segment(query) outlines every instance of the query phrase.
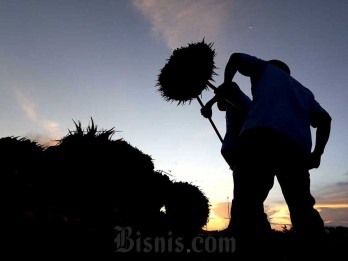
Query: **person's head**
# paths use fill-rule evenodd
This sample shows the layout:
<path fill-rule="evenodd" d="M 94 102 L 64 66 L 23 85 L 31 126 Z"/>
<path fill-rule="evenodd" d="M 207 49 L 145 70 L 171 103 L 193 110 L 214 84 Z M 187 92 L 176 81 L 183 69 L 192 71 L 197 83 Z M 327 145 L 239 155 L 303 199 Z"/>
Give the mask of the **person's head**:
<path fill-rule="evenodd" d="M 267 61 L 271 64 L 276 66 L 284 71 L 290 75 L 291 73 L 290 69 L 287 64 L 282 61 L 276 59 L 272 59 L 272 60 Z"/>
<path fill-rule="evenodd" d="M 219 97 L 217 101 L 217 106 L 220 111 L 226 111 L 227 107 L 229 104 L 228 100 L 232 99 L 237 95 L 239 95 L 240 88 L 236 82 L 231 82 L 227 85 L 225 85 L 224 90 L 224 99 L 223 97 Z"/>

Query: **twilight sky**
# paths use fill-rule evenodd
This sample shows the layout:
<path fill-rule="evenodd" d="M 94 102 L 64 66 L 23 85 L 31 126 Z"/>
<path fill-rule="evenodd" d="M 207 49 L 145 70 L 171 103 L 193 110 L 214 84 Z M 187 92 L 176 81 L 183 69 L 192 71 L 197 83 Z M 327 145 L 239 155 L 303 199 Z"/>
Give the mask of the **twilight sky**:
<path fill-rule="evenodd" d="M 215 85 L 221 84 L 225 64 L 232 52 L 244 52 L 265 59 L 280 59 L 288 64 L 294 77 L 313 92 L 319 102 L 332 116 L 332 131 L 320 168 L 311 171 L 311 188 L 321 214 L 327 224 L 348 226 L 348 126 L 346 114 L 348 110 L 348 32 L 348 0 L 294 0 L 290 1 L 268 0 L 142 0 L 0 0 L 0 137 L 12 136 L 24 136 L 44 143 L 62 137 L 74 128 L 73 120 L 82 122 L 85 127 L 90 123 L 91 116 L 100 129 L 114 128 L 118 131 L 113 138 L 122 138 L 154 159 L 155 168 L 170 173 L 175 180 L 192 182 L 200 187 L 210 200 L 212 205 L 211 219 L 207 229 L 223 228 L 227 221 L 228 201 L 232 199 L 233 182 L 230 170 L 220 154 L 221 143 L 208 120 L 201 116 L 199 102 L 179 106 L 164 101 L 155 87 L 158 74 L 174 49 L 205 38 L 206 42 L 212 42 L 217 54 L 215 61 L 218 75 L 214 77 Z M 277 181 L 265 204 L 272 224 L 289 224 L 288 212 Z M 213 120 L 222 135 L 225 128 L 224 114 L 214 107 Z M 237 74 L 235 80 L 246 94 L 250 96 L 250 80 Z M 201 100 L 206 101 L 213 96 L 213 91 L 203 91 Z"/>

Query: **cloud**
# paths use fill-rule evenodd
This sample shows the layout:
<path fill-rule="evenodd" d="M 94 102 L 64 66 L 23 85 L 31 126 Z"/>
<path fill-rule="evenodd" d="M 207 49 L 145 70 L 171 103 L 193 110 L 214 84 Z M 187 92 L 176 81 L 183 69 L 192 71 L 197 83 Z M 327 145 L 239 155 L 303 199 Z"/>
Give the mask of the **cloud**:
<path fill-rule="evenodd" d="M 49 134 L 54 137 L 60 137 L 62 134 L 60 127 L 58 123 L 54 121 L 45 121 L 41 124 L 43 124 L 44 128 L 48 134 Z"/>
<path fill-rule="evenodd" d="M 163 38 L 169 48 L 173 50 L 190 42 L 200 41 L 205 37 L 209 43 L 209 39 L 216 39 L 220 30 L 228 13 L 227 5 L 230 1 L 212 0 L 202 0 L 198 1 L 190 0 L 181 1 L 163 0 L 133 0 L 133 5 L 151 22 L 153 32 Z"/>
<path fill-rule="evenodd" d="M 62 136 L 62 131 L 61 131 L 58 123 L 54 121 L 48 120 L 41 120 L 38 115 L 35 104 L 20 90 L 16 89 L 15 91 L 15 95 L 20 106 L 22 110 L 27 118 L 38 126 L 38 127 L 43 129 L 43 133 L 30 132 L 25 135 L 28 139 L 34 140 L 40 144 L 46 146 L 51 146 L 57 143 L 56 139 Z"/>
<path fill-rule="evenodd" d="M 274 204 L 276 205 L 269 206 L 265 206 L 265 211 L 268 217 L 269 221 L 274 229 L 276 229 L 280 230 L 282 226 L 286 225 L 287 226 L 291 226 L 291 224 L 289 212 L 288 208 L 286 204 Z"/>
<path fill-rule="evenodd" d="M 35 141 L 39 144 L 45 147 L 52 146 L 53 146 L 57 145 L 58 141 L 48 134 L 40 133 L 29 132 L 24 136 L 27 138 L 33 141 Z"/>
<path fill-rule="evenodd" d="M 348 182 L 344 181 L 343 182 L 341 181 L 327 187 L 318 191 L 317 201 L 317 205 L 326 205 L 324 206 L 333 205 L 348 205 Z"/>
<path fill-rule="evenodd" d="M 333 226 L 348 226 L 348 181 L 342 181 L 334 184 L 322 190 L 317 198 L 317 202 L 316 207 L 320 212 L 320 214 L 324 220 L 325 224 Z"/>
<path fill-rule="evenodd" d="M 17 100 L 25 114 L 31 121 L 37 122 L 37 114 L 35 108 L 36 107 L 34 103 L 29 100 L 21 91 L 17 90 L 15 90 L 15 93 Z"/>
<path fill-rule="evenodd" d="M 348 206 L 347 206 L 343 208 L 334 208 L 330 207 L 330 208 L 321 207 L 319 208 L 321 217 L 322 217 L 326 225 L 335 226 L 348 226 Z"/>
<path fill-rule="evenodd" d="M 32 140 L 34 140 L 40 144 L 46 147 L 48 146 L 52 146 L 57 145 L 58 141 L 63 135 L 62 131 L 60 130 L 60 126 L 57 122 L 44 120 L 37 123 L 43 128 L 43 133 L 38 133 L 30 132 L 26 134 L 26 137 Z"/>

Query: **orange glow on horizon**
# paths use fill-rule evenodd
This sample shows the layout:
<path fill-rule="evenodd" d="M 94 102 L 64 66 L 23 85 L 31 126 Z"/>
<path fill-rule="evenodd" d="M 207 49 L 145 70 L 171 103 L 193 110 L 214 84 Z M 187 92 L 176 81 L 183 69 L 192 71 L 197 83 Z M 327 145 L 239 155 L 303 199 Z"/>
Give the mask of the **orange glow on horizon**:
<path fill-rule="evenodd" d="M 217 214 L 216 213 L 219 207 L 219 203 L 215 203 L 217 204 L 212 204 L 212 207 L 210 211 L 209 218 L 207 225 L 203 228 L 205 229 L 203 230 L 212 231 L 222 230 L 226 228 L 229 222 L 229 219 L 225 217 L 222 217 Z"/>
<path fill-rule="evenodd" d="M 272 228 L 276 230 L 282 230 L 285 225 L 289 230 L 291 227 L 291 222 L 288 208 L 286 204 L 282 204 L 274 206 L 270 209 L 266 210 Z M 226 213 L 225 209 L 227 202 L 215 202 L 212 206 L 208 222 L 204 229 L 208 231 L 213 231 L 225 229 L 229 223 L 229 219 L 224 216 L 218 215 L 221 213 Z M 315 207 L 320 213 L 321 208 L 328 208 L 335 209 L 344 208 L 348 208 L 348 204 L 316 204 Z M 324 220 L 324 224 L 330 224 L 334 222 L 331 220 Z"/>
<path fill-rule="evenodd" d="M 317 209 L 324 208 L 336 208 L 334 209 L 341 208 L 348 208 L 348 204 L 334 204 L 330 203 L 332 204 L 316 204 L 315 208 Z"/>

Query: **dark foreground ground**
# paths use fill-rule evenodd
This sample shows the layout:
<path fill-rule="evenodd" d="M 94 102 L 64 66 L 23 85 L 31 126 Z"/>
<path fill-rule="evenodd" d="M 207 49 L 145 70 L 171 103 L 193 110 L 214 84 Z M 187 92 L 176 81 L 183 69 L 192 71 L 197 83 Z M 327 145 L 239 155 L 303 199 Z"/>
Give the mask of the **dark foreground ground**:
<path fill-rule="evenodd" d="M 5 246 L 3 253 L 12 260 L 16 259 L 47 260 L 57 259 L 64 260 L 149 260 L 189 260 L 193 261 L 228 260 L 275 260 L 279 261 L 292 260 L 348 260 L 348 227 L 330 227 L 325 239 L 319 240 L 315 237 L 309 240 L 298 239 L 292 231 L 282 232 L 276 230 L 270 239 L 259 241 L 253 238 L 247 239 L 244 243 L 217 232 L 203 232 L 198 235 L 185 238 L 171 233 L 161 236 L 151 236 L 133 233 L 133 237 L 126 233 L 113 234 L 106 240 L 106 235 L 90 234 L 71 234 L 62 236 L 62 231 L 55 231 L 53 238 L 50 232 L 38 234 L 22 234 L 22 238 L 7 238 L 7 242 L 10 242 L 9 247 Z"/>
<path fill-rule="evenodd" d="M 274 231 L 274 235 L 270 238 L 259 241 L 253 238 L 248 239 L 244 242 L 242 242 L 218 233 L 210 232 L 204 233 L 199 236 L 187 241 L 184 248 L 180 252 L 176 252 L 160 254 L 151 253 L 149 257 L 154 260 L 179 260 L 184 259 L 201 261 L 216 260 L 265 260 L 274 261 L 303 260 L 328 260 L 335 261 L 348 260 L 348 228 L 342 227 L 336 228 L 329 228 L 327 236 L 321 239 L 314 237 L 310 239 L 306 239 L 298 238 L 292 231 L 286 232 Z M 134 258 L 143 258 L 148 255 L 145 253 L 133 253 Z M 126 257 L 121 253 L 117 253 L 117 258 Z"/>

